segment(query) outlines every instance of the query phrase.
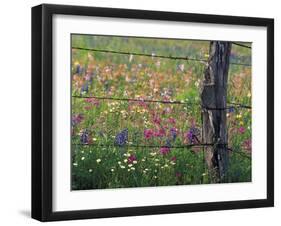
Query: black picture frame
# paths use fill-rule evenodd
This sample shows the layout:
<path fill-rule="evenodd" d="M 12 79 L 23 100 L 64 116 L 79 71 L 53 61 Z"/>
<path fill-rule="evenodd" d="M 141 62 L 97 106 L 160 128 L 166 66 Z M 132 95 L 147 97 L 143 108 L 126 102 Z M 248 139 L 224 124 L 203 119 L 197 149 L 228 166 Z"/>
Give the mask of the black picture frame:
<path fill-rule="evenodd" d="M 55 5 L 43 4 L 32 8 L 32 218 L 42 221 L 71 220 L 76 219 L 115 217 L 127 216 L 187 212 L 218 210 L 239 209 L 246 208 L 269 207 L 274 206 L 274 19 L 229 16 L 208 15 L 170 12 L 150 11 L 126 9 Z M 52 211 L 52 204 L 53 200 L 52 191 L 52 121 L 53 99 L 52 89 L 53 85 L 52 72 L 52 19 L 55 14 L 105 17 L 171 21 L 206 23 L 230 25 L 242 25 L 263 27 L 267 27 L 267 140 L 267 198 L 255 200 L 215 202 L 187 204 L 177 204 L 153 206 L 84 210 L 79 210 L 56 212 Z"/>

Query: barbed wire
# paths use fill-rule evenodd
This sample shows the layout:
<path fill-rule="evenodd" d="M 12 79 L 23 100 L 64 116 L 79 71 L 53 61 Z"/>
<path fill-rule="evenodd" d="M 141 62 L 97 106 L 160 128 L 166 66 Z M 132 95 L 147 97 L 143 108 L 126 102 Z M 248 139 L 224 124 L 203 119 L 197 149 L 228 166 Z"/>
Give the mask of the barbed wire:
<path fill-rule="evenodd" d="M 163 59 L 178 60 L 193 61 L 200 62 L 205 64 L 209 61 L 206 59 L 202 59 L 194 58 L 186 56 L 170 56 L 162 55 L 150 54 L 133 52 L 117 51 L 113 50 L 99 49 L 92 48 L 76 47 L 72 47 L 72 49 L 74 49 L 84 51 L 100 52 L 104 53 L 108 53 L 126 55 L 142 56 L 146 57 L 161 58 Z M 238 65 L 242 66 L 251 67 L 251 64 L 240 63 L 236 62 L 230 62 L 230 64 L 234 65 Z"/>
<path fill-rule="evenodd" d="M 203 106 L 202 106 L 200 102 L 191 102 L 177 101 L 173 101 L 155 100 L 140 99 L 126 98 L 121 98 L 107 97 L 89 96 L 82 96 L 74 95 L 71 97 L 76 98 L 94 99 L 103 100 L 109 100 L 120 101 L 143 102 L 154 103 L 171 104 L 190 105 L 201 105 L 201 107 L 207 110 L 224 110 L 236 108 L 244 108 L 251 109 L 251 106 L 243 104 L 230 102 L 229 104 L 233 105 L 232 106 L 228 106 L 224 108 L 214 108 Z"/>
<path fill-rule="evenodd" d="M 231 152 L 229 153 L 233 153 L 238 154 L 242 157 L 246 157 L 245 158 L 251 159 L 251 156 L 245 153 L 246 152 L 238 151 L 234 151 L 230 148 L 227 149 Z"/>
<path fill-rule="evenodd" d="M 100 147 L 115 147 L 122 148 L 120 147 L 135 148 L 161 148 L 166 147 L 172 149 L 189 149 L 193 147 L 203 148 L 208 146 L 211 147 L 218 145 L 218 144 L 212 143 L 203 143 L 191 144 L 179 146 L 175 146 L 159 145 L 137 145 L 127 144 L 122 146 L 115 144 L 103 144 L 85 143 L 72 143 L 72 145 L 79 146 L 86 146 L 91 147 L 89 146 Z M 228 144 L 219 144 L 222 145 L 227 147 L 227 148 L 228 151 L 230 151 L 230 153 L 238 154 L 242 157 L 244 157 L 250 159 L 251 159 L 251 156 L 243 152 L 239 151 L 234 151 L 230 148 L 228 148 Z M 194 152 L 195 151 L 191 149 L 190 151 Z M 205 150 L 202 151 L 205 152 Z"/>
<path fill-rule="evenodd" d="M 90 146 L 94 146 L 109 147 L 113 147 L 111 146 L 117 147 L 121 147 L 144 148 L 156 148 L 167 147 L 172 149 L 173 148 L 177 149 L 186 148 L 196 147 L 209 146 L 213 146 L 216 144 L 210 143 L 201 143 L 191 144 L 176 146 L 161 145 L 140 145 L 126 144 L 122 146 L 123 145 L 113 144 L 115 143 L 104 145 L 106 144 L 102 144 L 86 143 L 72 143 L 72 145 L 79 145 L 84 146 L 82 145 Z M 225 143 L 224 145 L 226 145 Z"/>
<path fill-rule="evenodd" d="M 248 46 L 240 43 L 234 42 L 232 42 L 232 44 L 242 47 L 246 48 L 251 49 L 251 46 Z"/>

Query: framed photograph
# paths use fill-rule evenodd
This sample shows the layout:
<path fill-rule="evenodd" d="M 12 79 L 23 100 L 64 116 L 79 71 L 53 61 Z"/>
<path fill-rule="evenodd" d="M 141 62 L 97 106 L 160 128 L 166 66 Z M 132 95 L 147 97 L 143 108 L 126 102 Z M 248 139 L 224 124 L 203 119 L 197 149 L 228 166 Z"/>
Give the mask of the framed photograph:
<path fill-rule="evenodd" d="M 274 206 L 274 19 L 194 14 L 183 13 L 43 4 L 32 8 L 32 217 L 41 221 L 47 221 L 157 214 L 264 207 Z"/>

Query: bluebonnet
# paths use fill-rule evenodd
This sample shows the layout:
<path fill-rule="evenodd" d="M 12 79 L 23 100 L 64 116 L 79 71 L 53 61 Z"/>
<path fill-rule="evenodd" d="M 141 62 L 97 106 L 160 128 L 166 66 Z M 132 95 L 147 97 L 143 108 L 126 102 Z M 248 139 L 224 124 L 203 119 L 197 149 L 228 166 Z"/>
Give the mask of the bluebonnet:
<path fill-rule="evenodd" d="M 126 127 L 125 129 L 121 131 L 121 132 L 116 135 L 115 139 L 115 143 L 116 145 L 123 146 L 127 143 L 128 139 L 128 130 Z"/>
<path fill-rule="evenodd" d="M 191 127 L 187 133 L 186 132 L 186 137 L 192 145 L 196 140 L 198 135 L 199 136 L 200 135 L 200 131 L 199 129 L 195 127 Z"/>
<path fill-rule="evenodd" d="M 231 113 L 233 113 L 235 111 L 235 107 L 232 106 L 228 108 L 228 112 Z"/>
<path fill-rule="evenodd" d="M 172 137 L 172 138 L 174 142 L 177 136 L 177 130 L 175 128 L 171 128 L 170 131 L 170 133 Z"/>
<path fill-rule="evenodd" d="M 83 144 L 88 144 L 89 142 L 89 134 L 87 130 L 86 129 L 84 130 L 83 131 L 80 137 L 80 142 Z"/>
<path fill-rule="evenodd" d="M 81 88 L 80 94 L 87 93 L 89 89 L 88 83 L 86 82 Z"/>
<path fill-rule="evenodd" d="M 201 131 L 199 131 L 201 130 L 197 128 L 193 126 L 193 127 L 190 128 L 190 130 L 195 136 L 199 136 Z"/>
<path fill-rule="evenodd" d="M 76 69 L 75 73 L 81 75 L 83 71 L 83 68 L 78 64 L 76 67 Z"/>
<path fill-rule="evenodd" d="M 194 135 L 190 129 L 186 134 L 186 138 L 188 138 L 189 142 L 190 143 L 192 143 L 190 144 L 194 143 Z"/>
<path fill-rule="evenodd" d="M 166 141 L 165 147 L 166 147 L 170 148 L 171 146 L 171 142 L 168 138 Z"/>
<path fill-rule="evenodd" d="M 76 67 L 76 69 L 75 73 L 78 74 L 79 74 L 80 70 L 80 66 L 79 63 Z"/>

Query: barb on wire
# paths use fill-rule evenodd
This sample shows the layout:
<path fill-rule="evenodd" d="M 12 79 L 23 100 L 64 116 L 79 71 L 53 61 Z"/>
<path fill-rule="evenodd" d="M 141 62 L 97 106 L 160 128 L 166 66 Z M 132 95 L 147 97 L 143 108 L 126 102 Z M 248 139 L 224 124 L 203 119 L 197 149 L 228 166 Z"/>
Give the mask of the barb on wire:
<path fill-rule="evenodd" d="M 206 59 L 202 59 L 194 58 L 186 56 L 169 56 L 163 55 L 149 54 L 133 52 L 118 51 L 102 49 L 88 48 L 76 47 L 72 47 L 72 49 L 74 49 L 84 51 L 89 51 L 107 53 L 117 54 L 126 55 L 143 56 L 147 57 L 162 58 L 164 59 L 179 60 L 193 61 L 200 62 L 205 64 L 209 61 Z M 251 67 L 251 64 L 240 63 L 234 62 L 229 63 L 233 65 L 238 65 L 242 66 Z"/>

